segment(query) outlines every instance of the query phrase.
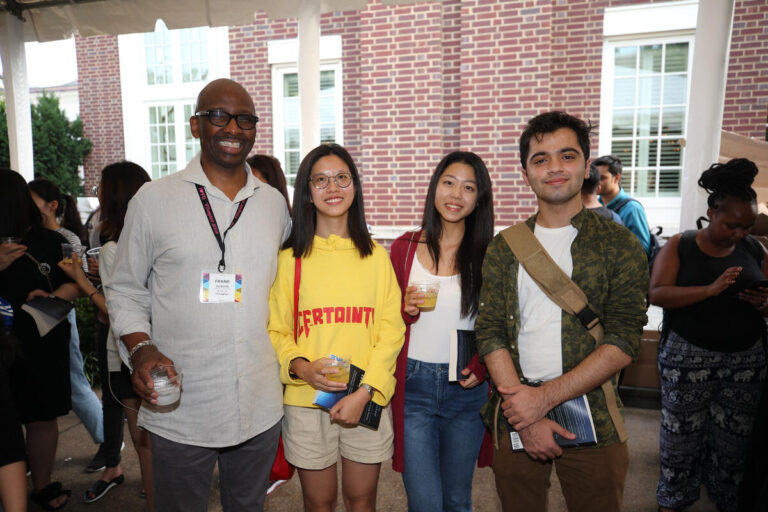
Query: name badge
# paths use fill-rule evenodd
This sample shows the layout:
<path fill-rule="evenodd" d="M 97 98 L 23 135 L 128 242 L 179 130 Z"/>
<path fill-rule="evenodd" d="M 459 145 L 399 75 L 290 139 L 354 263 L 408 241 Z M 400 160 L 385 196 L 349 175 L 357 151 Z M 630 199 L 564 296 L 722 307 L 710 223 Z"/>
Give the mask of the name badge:
<path fill-rule="evenodd" d="M 206 271 L 202 272 L 200 291 L 200 303 L 238 303 L 242 301 L 242 274 L 229 274 Z"/>

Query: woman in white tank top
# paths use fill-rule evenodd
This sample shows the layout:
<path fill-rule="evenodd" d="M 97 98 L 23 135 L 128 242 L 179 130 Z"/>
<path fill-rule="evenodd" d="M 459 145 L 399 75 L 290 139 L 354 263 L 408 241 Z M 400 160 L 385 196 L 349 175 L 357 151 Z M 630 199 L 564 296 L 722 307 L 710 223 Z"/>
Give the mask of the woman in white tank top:
<path fill-rule="evenodd" d="M 448 155 L 438 164 L 429 185 L 421 231 L 404 234 L 393 243 L 391 257 L 403 294 L 403 317 L 407 327 L 406 338 L 396 369 L 397 388 L 392 402 L 395 433 L 394 469 L 402 473 L 408 499 L 409 511 L 430 512 L 454 511 L 471 512 L 471 485 L 476 459 L 480 465 L 490 465 L 490 444 L 481 452 L 485 429 L 478 412 L 487 398 L 488 387 L 484 383 L 486 371 L 476 355 L 462 373 L 466 380 L 451 382 L 448 375 L 451 334 L 459 330 L 473 331 L 478 306 L 482 260 L 487 246 L 493 237 L 493 215 L 491 183 L 486 166 L 478 156 L 469 152 L 455 152 Z M 433 297 L 426 295 L 409 283 L 427 282 L 440 284 L 434 307 L 425 307 Z"/>

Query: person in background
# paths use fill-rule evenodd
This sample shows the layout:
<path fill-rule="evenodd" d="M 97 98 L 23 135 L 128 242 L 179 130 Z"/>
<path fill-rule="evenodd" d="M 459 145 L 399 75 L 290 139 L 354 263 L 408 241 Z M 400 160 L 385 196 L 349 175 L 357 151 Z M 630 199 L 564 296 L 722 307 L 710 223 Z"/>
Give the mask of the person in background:
<path fill-rule="evenodd" d="M 70 341 L 70 377 L 72 392 L 71 400 L 73 409 L 95 443 L 99 445 L 98 451 L 86 469 L 97 467 L 101 469 L 105 464 L 103 449 L 104 436 L 102 406 L 101 401 L 94 392 L 85 374 L 83 358 L 80 348 L 80 338 L 76 320 L 76 312 L 74 307 L 67 316 L 71 326 Z M 81 245 L 84 230 L 72 196 L 62 194 L 56 185 L 47 179 L 35 179 L 28 184 L 32 198 L 41 213 L 44 227 L 59 233 L 72 245 Z"/>
<path fill-rule="evenodd" d="M 600 192 L 601 200 L 604 205 L 618 214 L 624 224 L 640 241 L 647 255 L 650 256 L 651 242 L 650 230 L 645 211 L 640 202 L 630 196 L 621 186 L 622 164 L 621 160 L 615 156 L 607 155 L 594 160 L 592 164 L 597 168 L 600 174 Z"/>
<path fill-rule="evenodd" d="M 449 383 L 450 338 L 453 330 L 473 330 L 479 302 L 482 260 L 493 235 L 494 218 L 491 180 L 484 162 L 474 153 L 456 151 L 445 156 L 436 167 L 429 184 L 420 231 L 405 233 L 392 244 L 391 259 L 403 296 L 402 316 L 406 326 L 405 342 L 398 359 L 395 375 L 397 382 L 393 403 L 395 441 L 394 470 L 402 472 L 410 512 L 472 512 L 471 490 L 475 464 L 489 467 L 492 456 L 489 436 L 480 461 L 478 457 L 486 430 L 478 412 L 488 397 L 488 385 L 481 385 L 488 373 L 476 354 L 462 373 L 467 379 Z M 420 311 L 424 295 L 408 283 L 425 279 L 439 281 L 439 291 L 435 307 L 429 311 Z"/>
<path fill-rule="evenodd" d="M 67 415 L 71 407 L 71 394 L 69 374 L 69 347 L 70 325 L 65 319 L 41 337 L 33 318 L 20 307 L 35 297 L 53 295 L 69 302 L 79 295 L 79 290 L 56 265 L 62 256 L 61 245 L 67 241 L 62 235 L 43 227 L 40 212 L 33 202 L 27 183 L 20 174 L 9 169 L 0 168 L 0 237 L 15 237 L 19 241 L 0 243 L 0 252 L 4 253 L 0 267 L 0 293 L 12 306 L 15 319 L 10 333 L 19 340 L 22 352 L 10 373 L 13 398 L 26 431 L 26 445 L 33 490 L 30 499 L 43 508 L 57 510 L 66 504 L 72 491 L 63 488 L 61 482 L 51 482 L 58 438 L 57 416 Z M 5 267 L 9 252 L 15 258 Z"/>
<path fill-rule="evenodd" d="M 9 333 L 13 323 L 13 308 L 8 302 L 0 297 L 0 508 L 5 512 L 27 512 L 26 490 L 27 486 L 24 439 L 21 425 L 10 388 L 10 369 L 19 351 L 18 340 L 12 338 Z"/>
<path fill-rule="evenodd" d="M 121 362 L 114 332 L 110 329 L 106 340 L 100 340 L 99 355 L 99 366 L 102 376 L 105 416 L 105 448 L 106 466 L 101 476 L 85 494 L 84 503 L 92 503 L 102 498 L 113 488 L 121 484 L 124 478 L 119 462 L 123 436 L 123 413 L 127 419 L 131 438 L 139 459 L 143 487 L 148 510 L 154 511 L 151 457 L 148 431 L 138 429 L 137 420 L 141 400 L 132 388 L 130 370 Z M 129 201 L 143 184 L 152 180 L 142 167 L 132 162 L 124 161 L 108 165 L 102 171 L 99 193 L 99 201 L 102 209 L 100 231 L 106 240 L 99 253 L 101 280 L 106 281 L 112 269 L 118 240 L 122 229 Z M 96 306 L 104 315 L 108 315 L 105 296 L 87 278 L 80 266 L 63 261 L 58 264 L 93 301 Z"/>
<path fill-rule="evenodd" d="M 292 194 L 289 194 L 288 186 L 285 177 L 285 175 L 279 161 L 274 157 L 270 155 L 260 154 L 254 154 L 246 160 L 255 176 L 260 180 L 268 184 L 279 191 L 284 197 L 288 206 L 289 212 L 291 212 L 291 200 Z"/>
<path fill-rule="evenodd" d="M 583 206 L 602 216 L 612 220 L 623 226 L 623 222 L 617 213 L 601 204 L 599 200 L 599 195 L 601 190 L 600 173 L 594 164 L 591 164 L 588 172 L 584 179 L 581 192 Z"/>
<path fill-rule="evenodd" d="M 298 167 L 294 200 L 292 230 L 279 255 L 277 275 L 270 293 L 270 316 L 268 328 L 280 366 L 280 378 L 285 385 L 283 435 L 286 459 L 297 468 L 302 488 L 305 510 L 310 512 L 335 510 L 337 498 L 337 459 L 342 456 L 342 494 L 346 510 L 351 512 L 374 511 L 381 463 L 392 456 L 392 423 L 389 403 L 395 388 L 394 372 L 396 359 L 403 342 L 404 327 L 400 311 L 400 291 L 387 252 L 371 238 L 365 222 L 363 193 L 357 167 L 347 151 L 337 144 L 323 144 L 310 151 Z M 316 391 L 334 392 L 344 390 L 347 384 L 332 380 L 336 369 L 326 367 L 332 355 L 342 357 L 365 372 L 358 389 L 342 398 L 328 412 L 312 404 Z M 383 407 L 378 431 L 358 425 L 364 409 L 370 400 Z"/>
<path fill-rule="evenodd" d="M 662 512 L 683 510 L 698 500 L 701 484 L 706 487 L 708 496 L 722 512 L 742 510 L 737 502 L 738 486 L 744 474 L 744 464 L 766 374 L 765 318 L 768 312 L 768 252 L 750 233 L 756 219 L 756 193 L 751 187 L 758 170 L 754 162 L 741 158 L 713 165 L 700 176 L 699 185 L 708 192 L 708 224 L 704 229 L 686 231 L 671 238 L 658 255 L 651 275 L 650 303 L 665 308 L 658 354 L 662 396 L 662 419 L 660 431 L 660 473 L 656 499 Z"/>
<path fill-rule="evenodd" d="M 86 220 L 85 227 L 88 236 L 87 241 L 88 242 L 87 246 L 92 249 L 101 246 L 100 232 L 98 227 L 100 222 L 100 217 L 101 209 L 98 205 L 88 216 Z M 94 187 L 96 195 L 98 193 L 98 186 Z"/>

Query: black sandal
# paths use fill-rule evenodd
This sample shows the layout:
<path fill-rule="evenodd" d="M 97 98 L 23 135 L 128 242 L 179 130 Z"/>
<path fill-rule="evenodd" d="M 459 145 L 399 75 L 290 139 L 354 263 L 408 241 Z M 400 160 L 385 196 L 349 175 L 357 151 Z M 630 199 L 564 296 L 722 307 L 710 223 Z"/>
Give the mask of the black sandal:
<path fill-rule="evenodd" d="M 86 492 L 83 498 L 85 504 L 96 502 L 106 495 L 110 490 L 117 486 L 121 485 L 124 481 L 124 475 L 122 474 L 108 482 L 104 480 L 97 480 Z"/>
<path fill-rule="evenodd" d="M 30 492 L 30 500 L 45 510 L 50 511 L 59 510 L 66 506 L 71 495 L 71 490 L 63 489 L 61 482 L 51 482 L 39 492 Z M 68 499 L 58 506 L 54 507 L 50 505 L 51 501 L 62 496 L 66 496 Z"/>

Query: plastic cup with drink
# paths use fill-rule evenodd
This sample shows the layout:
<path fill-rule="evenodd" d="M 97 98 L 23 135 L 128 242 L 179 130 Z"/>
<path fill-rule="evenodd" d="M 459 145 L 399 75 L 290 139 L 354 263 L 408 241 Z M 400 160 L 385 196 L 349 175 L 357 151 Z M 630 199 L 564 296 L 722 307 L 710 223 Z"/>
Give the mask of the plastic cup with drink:
<path fill-rule="evenodd" d="M 328 360 L 325 365 L 325 368 L 333 368 L 338 369 L 338 373 L 330 373 L 326 374 L 326 378 L 331 381 L 344 383 L 348 383 L 350 375 L 349 371 L 350 367 L 350 358 L 348 355 L 338 356 L 332 354 L 328 356 Z"/>
<path fill-rule="evenodd" d="M 0 237 L 0 244 L 19 244 L 22 240 L 18 237 L 12 236 L 8 236 L 6 237 Z"/>
<path fill-rule="evenodd" d="M 157 401 L 157 405 L 162 406 L 172 405 L 179 401 L 181 393 L 183 374 L 179 368 L 172 365 L 166 366 L 155 367 L 150 370 L 150 377 L 153 379 L 154 389 L 158 394 Z M 176 374 L 171 377 L 171 373 L 167 370 L 170 368 Z"/>
<path fill-rule="evenodd" d="M 440 286 L 439 282 L 435 280 L 421 280 L 409 283 L 409 286 L 414 286 L 417 288 L 417 292 L 424 294 L 423 303 L 418 305 L 419 309 L 424 310 L 430 310 L 435 308 Z"/>
<path fill-rule="evenodd" d="M 101 247 L 98 247 L 91 249 L 86 252 L 87 257 L 91 258 L 98 262 L 101 249 Z"/>
<path fill-rule="evenodd" d="M 61 246 L 62 247 L 63 261 L 66 263 L 73 263 L 73 257 L 77 256 L 78 260 L 82 260 L 86 250 L 86 247 L 82 245 L 71 244 L 67 243 L 62 243 Z"/>

